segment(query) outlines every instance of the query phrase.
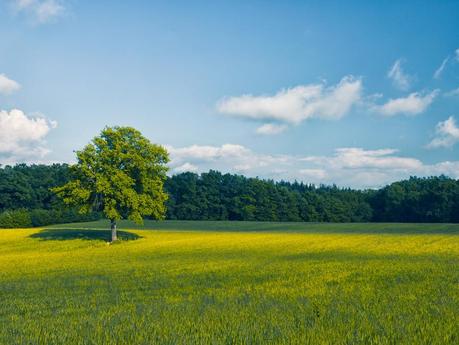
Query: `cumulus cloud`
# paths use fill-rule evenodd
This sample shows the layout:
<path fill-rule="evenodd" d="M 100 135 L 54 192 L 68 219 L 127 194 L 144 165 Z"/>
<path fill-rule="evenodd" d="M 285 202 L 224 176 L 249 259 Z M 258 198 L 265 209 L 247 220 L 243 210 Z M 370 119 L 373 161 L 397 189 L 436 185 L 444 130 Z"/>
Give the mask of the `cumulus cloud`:
<path fill-rule="evenodd" d="M 456 124 L 454 117 L 450 116 L 447 120 L 440 122 L 436 125 L 436 136 L 427 146 L 430 148 L 448 147 L 452 147 L 455 143 L 459 141 L 459 128 Z"/>
<path fill-rule="evenodd" d="M 399 89 L 404 91 L 409 90 L 410 87 L 413 79 L 414 78 L 407 74 L 403 71 L 402 65 L 403 61 L 401 59 L 397 59 L 387 73 L 387 77 L 391 79 L 395 87 Z"/>
<path fill-rule="evenodd" d="M 33 17 L 36 22 L 40 23 L 44 23 L 48 22 L 57 17 L 61 16 L 64 12 L 65 8 L 61 0 L 13 0 L 13 5 L 16 12 L 22 12 Z"/>
<path fill-rule="evenodd" d="M 268 135 L 273 135 L 278 134 L 283 132 L 288 128 L 286 125 L 282 125 L 270 123 L 267 123 L 257 128 L 256 132 L 257 134 Z"/>
<path fill-rule="evenodd" d="M 447 161 L 429 165 L 416 158 L 403 156 L 395 149 L 388 148 L 371 150 L 355 147 L 336 149 L 332 155 L 317 156 L 285 155 L 273 155 L 257 153 L 241 145 L 227 144 L 219 146 L 201 146 L 197 145 L 181 148 L 168 147 L 171 157 L 172 174 L 186 171 L 205 172 L 212 168 L 223 172 L 240 173 L 250 176 L 280 180 L 300 181 L 317 184 L 331 184 L 335 183 L 341 186 L 348 186 L 358 188 L 376 188 L 400 179 L 408 178 L 413 175 L 426 176 L 444 174 L 455 178 L 459 178 L 459 161 Z"/>
<path fill-rule="evenodd" d="M 426 176 L 443 175 L 449 176 L 456 179 L 459 179 L 459 161 L 444 161 L 433 165 L 427 166 L 428 173 L 424 175 Z"/>
<path fill-rule="evenodd" d="M 313 156 L 302 158 L 302 161 L 313 164 L 313 166 L 327 172 L 326 178 L 313 180 L 311 182 L 320 183 L 337 183 L 338 185 L 355 187 L 360 188 L 372 188 L 381 186 L 394 181 L 414 175 L 424 175 L 424 164 L 419 160 L 414 158 L 401 156 L 397 155 L 398 151 L 393 149 L 366 150 L 362 148 L 340 148 L 336 149 L 334 154 L 330 156 Z"/>
<path fill-rule="evenodd" d="M 433 74 L 434 79 L 439 79 L 446 66 L 447 62 L 448 62 L 450 57 L 446 57 L 442 62 L 440 66 L 438 68 L 434 73 L 434 76 Z"/>
<path fill-rule="evenodd" d="M 178 148 L 171 146 L 165 146 L 170 154 L 171 160 L 170 165 L 174 173 L 186 170 L 191 171 L 205 171 L 211 169 L 220 169 L 226 171 L 238 172 L 247 171 L 257 171 L 262 168 L 274 165 L 276 163 L 283 165 L 289 165 L 290 161 L 289 157 L 281 155 L 276 156 L 259 154 L 254 153 L 249 149 L 241 145 L 233 144 L 224 144 L 220 146 L 194 145 L 186 147 Z M 192 169 L 184 169 L 187 167 L 192 167 Z"/>
<path fill-rule="evenodd" d="M 335 154 L 331 156 L 313 157 L 305 157 L 305 161 L 313 163 L 321 169 L 327 172 L 326 183 L 336 183 L 343 186 L 348 186 L 360 188 L 370 188 L 379 187 L 397 180 L 404 179 L 414 175 L 419 176 L 427 176 L 443 174 L 456 178 L 459 178 L 459 161 L 449 162 L 448 161 L 430 165 L 424 163 L 417 158 L 400 156 L 397 150 L 390 149 L 367 150 L 360 148 L 340 148 L 335 150 Z"/>
<path fill-rule="evenodd" d="M 174 168 L 174 171 L 178 173 L 183 172 L 196 172 L 198 171 L 198 167 L 197 166 L 192 164 L 188 162 L 187 162 L 183 164 Z"/>
<path fill-rule="evenodd" d="M 400 114 L 411 115 L 416 115 L 421 113 L 425 111 L 430 105 L 438 94 L 440 90 L 435 90 L 431 92 L 426 94 L 422 94 L 418 92 L 411 93 L 407 97 L 403 97 L 395 99 L 390 99 L 389 101 L 382 105 L 373 106 L 372 108 L 376 111 L 383 115 L 388 116 L 392 116 Z"/>
<path fill-rule="evenodd" d="M 250 152 L 242 145 L 229 144 L 225 144 L 219 147 L 214 146 L 194 145 L 187 147 L 179 148 L 175 148 L 167 145 L 167 148 L 171 154 L 175 159 L 181 159 L 185 158 L 200 161 L 214 161 L 220 159 L 225 159 L 231 157 L 242 157 Z"/>
<path fill-rule="evenodd" d="M 45 138 L 50 130 L 56 127 L 58 123 L 39 116 L 33 117 L 27 116 L 23 111 L 16 109 L 9 111 L 0 110 L 0 162 L 3 164 L 12 164 L 18 162 L 36 161 L 47 155 L 51 151 L 46 147 Z"/>
<path fill-rule="evenodd" d="M 350 76 L 345 77 L 335 86 L 327 87 L 323 84 L 316 84 L 302 85 L 280 91 L 274 95 L 256 96 L 250 94 L 234 97 L 225 98 L 217 104 L 218 111 L 225 114 L 253 119 L 264 120 L 273 120 L 296 124 L 311 118 L 334 119 L 338 119 L 347 114 L 350 110 L 361 98 L 362 86 L 361 80 Z"/>
<path fill-rule="evenodd" d="M 400 157 L 396 156 L 397 150 L 393 149 L 365 150 L 361 148 L 339 148 L 335 150 L 335 155 L 330 157 L 324 156 L 314 157 L 314 156 L 303 158 L 302 161 L 312 162 L 316 164 L 327 166 L 336 169 L 336 168 L 343 169 L 419 169 L 422 165 L 421 161 L 413 158 Z"/>
<path fill-rule="evenodd" d="M 20 84 L 17 82 L 9 78 L 4 74 L 0 74 L 0 94 L 7 95 L 8 95 L 20 89 Z"/>

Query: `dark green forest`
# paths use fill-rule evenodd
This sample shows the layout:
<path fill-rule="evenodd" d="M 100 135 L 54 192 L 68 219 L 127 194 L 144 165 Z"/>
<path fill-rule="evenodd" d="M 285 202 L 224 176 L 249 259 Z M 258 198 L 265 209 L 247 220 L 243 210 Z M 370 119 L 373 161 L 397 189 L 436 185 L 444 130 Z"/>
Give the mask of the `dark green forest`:
<path fill-rule="evenodd" d="M 190 220 L 237 220 L 272 221 L 339 222 L 459 222 L 459 181 L 444 176 L 424 178 L 411 177 L 407 180 L 396 182 L 378 190 L 357 190 L 332 186 L 318 186 L 296 182 L 274 181 L 210 171 L 199 175 L 191 172 L 178 174 L 168 178 L 165 187 L 169 195 L 167 203 L 167 219 Z M 15 227 L 38 226 L 56 223 L 93 220 L 101 217 L 100 213 L 81 215 L 75 209 L 67 208 L 49 189 L 64 184 L 70 179 L 69 165 L 64 164 L 42 165 L 20 165 L 0 167 L 0 227 Z"/>

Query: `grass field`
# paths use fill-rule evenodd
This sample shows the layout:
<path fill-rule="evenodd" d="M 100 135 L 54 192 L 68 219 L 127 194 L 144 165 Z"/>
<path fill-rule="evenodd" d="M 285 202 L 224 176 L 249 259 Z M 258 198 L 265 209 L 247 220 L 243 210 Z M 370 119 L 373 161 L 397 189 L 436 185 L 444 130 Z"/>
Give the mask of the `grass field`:
<path fill-rule="evenodd" d="M 0 230 L 0 344 L 459 344 L 459 225 L 257 223 L 251 222 L 147 222 L 144 227 L 137 227 L 128 222 L 120 223 L 122 242 L 108 246 L 107 222 L 62 225 L 41 229 Z"/>

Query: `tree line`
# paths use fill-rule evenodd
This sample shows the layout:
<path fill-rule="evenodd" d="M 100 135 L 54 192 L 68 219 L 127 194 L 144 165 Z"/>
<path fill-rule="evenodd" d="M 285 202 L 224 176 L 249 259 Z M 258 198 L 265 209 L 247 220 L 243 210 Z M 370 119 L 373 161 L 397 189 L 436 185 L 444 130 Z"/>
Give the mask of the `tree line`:
<path fill-rule="evenodd" d="M 215 171 L 211 171 L 200 175 L 189 172 L 175 175 L 168 179 L 165 186 L 169 194 L 167 213 L 167 219 L 225 220 L 290 221 L 325 222 L 459 222 L 459 181 L 443 176 L 423 178 L 413 177 L 407 180 L 393 183 L 378 190 L 358 190 L 333 186 L 305 184 L 300 182 L 278 182 L 222 173 Z"/>
<path fill-rule="evenodd" d="M 322 185 L 318 186 L 297 182 L 265 180 L 232 174 L 225 174 L 212 170 L 206 173 L 198 174 L 187 172 L 168 177 L 165 183 L 164 188 L 169 197 L 166 203 L 166 219 L 189 220 L 236 220 L 259 221 L 351 222 L 459 222 L 459 181 L 443 176 L 423 178 L 413 177 L 407 180 L 393 183 L 378 190 L 359 190 Z M 92 220 L 103 216 L 96 211 L 82 216 L 77 210 L 67 207 L 50 189 L 61 186 L 71 179 L 70 167 L 65 164 L 41 165 L 19 165 L 0 167 L 0 227 L 40 226 L 52 223 L 57 223 Z"/>

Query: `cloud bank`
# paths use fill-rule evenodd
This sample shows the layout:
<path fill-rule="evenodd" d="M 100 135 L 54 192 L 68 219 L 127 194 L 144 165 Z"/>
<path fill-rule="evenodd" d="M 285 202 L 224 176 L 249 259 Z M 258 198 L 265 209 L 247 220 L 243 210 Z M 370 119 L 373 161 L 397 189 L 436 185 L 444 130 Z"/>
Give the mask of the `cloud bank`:
<path fill-rule="evenodd" d="M 400 156 L 397 150 L 388 148 L 372 150 L 357 147 L 337 148 L 332 155 L 320 156 L 273 155 L 257 153 L 241 145 L 226 144 L 221 146 L 202 146 L 196 145 L 180 148 L 168 147 L 171 157 L 171 173 L 177 173 L 185 171 L 205 172 L 212 168 L 224 172 L 239 173 L 247 175 L 278 180 L 295 180 L 317 184 L 331 184 L 335 183 L 341 186 L 347 186 L 357 188 L 376 188 L 398 180 L 408 178 L 413 175 L 420 176 L 426 176 L 443 174 L 459 179 L 459 161 L 446 161 L 435 164 L 426 164 L 417 158 Z"/>

